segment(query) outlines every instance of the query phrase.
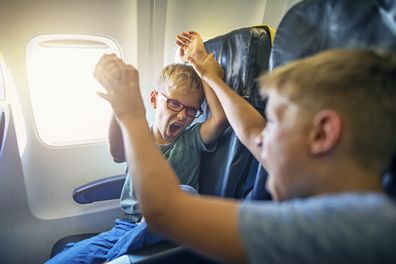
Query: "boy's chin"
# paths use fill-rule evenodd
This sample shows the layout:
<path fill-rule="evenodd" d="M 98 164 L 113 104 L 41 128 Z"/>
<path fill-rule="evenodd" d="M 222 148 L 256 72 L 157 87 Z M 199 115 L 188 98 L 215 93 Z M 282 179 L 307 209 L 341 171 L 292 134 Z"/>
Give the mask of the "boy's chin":
<path fill-rule="evenodd" d="M 165 138 L 168 142 L 172 142 L 176 140 L 180 135 L 182 133 L 170 133 L 166 134 Z"/>

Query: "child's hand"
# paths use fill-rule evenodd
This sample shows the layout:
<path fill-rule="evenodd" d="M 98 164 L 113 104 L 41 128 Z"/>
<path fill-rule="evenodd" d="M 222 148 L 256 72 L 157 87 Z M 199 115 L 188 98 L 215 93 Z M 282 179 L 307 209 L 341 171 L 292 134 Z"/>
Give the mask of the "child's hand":
<path fill-rule="evenodd" d="M 187 57 L 187 61 L 193 66 L 195 70 L 202 79 L 205 79 L 206 77 L 210 78 L 210 74 L 218 77 L 222 80 L 224 76 L 224 72 L 222 68 L 219 64 L 215 59 L 213 53 L 210 53 L 203 62 L 198 62 L 195 58 L 191 57 Z"/>
<path fill-rule="evenodd" d="M 181 61 L 187 62 L 187 57 L 192 57 L 199 61 L 203 61 L 207 56 L 207 55 L 203 41 L 200 35 L 197 33 L 193 31 L 189 31 L 187 32 L 183 32 L 180 34 L 176 36 L 176 43 L 179 47 L 179 57 L 183 60 Z"/>
<path fill-rule="evenodd" d="M 124 115 L 133 114 L 134 116 L 141 115 L 145 116 L 145 111 L 139 88 L 139 79 L 137 70 L 130 65 L 125 65 L 115 54 L 108 55 L 104 54 L 95 67 L 94 76 L 101 84 L 106 91 L 106 93 L 98 92 L 96 93 L 110 103 L 118 119 L 121 119 Z"/>

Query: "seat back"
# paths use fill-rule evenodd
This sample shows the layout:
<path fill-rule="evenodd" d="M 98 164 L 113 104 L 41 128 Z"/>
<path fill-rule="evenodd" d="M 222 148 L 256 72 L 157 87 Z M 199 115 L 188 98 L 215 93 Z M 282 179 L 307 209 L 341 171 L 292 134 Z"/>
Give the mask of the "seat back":
<path fill-rule="evenodd" d="M 264 71 L 268 69 L 268 64 L 271 47 L 271 38 L 269 29 L 265 26 L 257 26 L 255 27 L 241 28 L 209 40 L 205 42 L 205 47 L 208 53 L 214 53 L 215 57 L 224 70 L 225 74 L 224 79 L 225 83 L 256 108 L 260 113 L 264 113 L 265 102 L 260 98 L 256 78 Z M 257 161 L 238 139 L 231 127 L 228 127 L 218 139 L 218 145 L 216 151 L 209 153 L 204 153 L 202 156 L 200 177 L 199 181 L 200 187 L 200 193 L 225 197 L 239 198 L 256 197 L 250 194 L 253 188 L 259 166 Z M 205 106 L 203 118 L 207 118 L 209 114 L 209 108 Z M 261 188 L 265 194 L 264 184 Z"/>
<path fill-rule="evenodd" d="M 325 50 L 337 48 L 365 48 L 382 49 L 396 51 L 396 2 L 393 0 L 373 0 L 369 1 L 351 0 L 331 0 L 323 1 L 307 0 L 299 3 L 292 7 L 285 15 L 279 25 L 271 53 L 270 64 L 271 69 L 296 59 L 301 58 L 315 54 Z"/>
<path fill-rule="evenodd" d="M 283 18 L 278 28 L 271 54 L 270 61 L 270 67 L 271 69 L 289 62 L 296 59 L 312 55 L 325 50 L 339 48 L 361 48 L 389 50 L 396 53 L 396 1 L 392 0 L 375 0 L 369 1 L 351 0 L 347 1 L 343 0 L 333 0 L 321 1 L 307 0 L 297 4 L 289 10 Z M 394 157 L 384 178 L 384 188 L 387 193 L 396 195 L 396 159 Z"/>

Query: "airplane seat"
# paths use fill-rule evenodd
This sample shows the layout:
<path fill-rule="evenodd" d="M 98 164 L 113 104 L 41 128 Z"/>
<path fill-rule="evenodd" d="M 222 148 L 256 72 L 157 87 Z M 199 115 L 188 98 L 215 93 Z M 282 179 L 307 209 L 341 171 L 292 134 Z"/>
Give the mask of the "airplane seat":
<path fill-rule="evenodd" d="M 272 44 L 273 30 L 266 26 L 257 26 L 238 29 L 218 37 L 205 41 L 205 47 L 209 53 L 213 52 L 216 58 L 225 71 L 224 81 L 238 93 L 251 103 L 260 113 L 264 114 L 265 102 L 260 97 L 256 80 L 260 73 L 268 69 L 268 62 Z M 231 127 L 228 127 L 219 138 L 216 151 L 202 155 L 199 193 L 225 197 L 257 199 L 269 199 L 269 195 L 264 188 L 257 188 L 253 196 L 251 192 L 255 182 L 257 170 L 259 176 L 265 180 L 266 176 L 265 171 L 248 151 L 240 142 L 235 135 Z M 82 204 L 118 198 L 126 176 L 119 175 L 90 182 L 75 189 L 73 193 L 73 199 L 78 203 Z M 203 108 L 204 113 L 197 121 L 203 121 L 210 115 L 207 104 Z"/>
<path fill-rule="evenodd" d="M 256 79 L 262 72 L 268 69 L 268 64 L 271 47 L 271 34 L 268 26 L 257 26 L 234 30 L 228 33 L 206 41 L 204 46 L 209 53 L 213 53 L 225 72 L 224 80 L 230 87 L 251 104 L 261 113 L 264 115 L 265 102 L 261 99 Z M 213 152 L 204 153 L 202 156 L 199 184 L 200 193 L 204 194 L 241 199 L 249 197 L 249 199 L 257 199 L 270 196 L 265 196 L 252 195 L 252 191 L 255 181 L 259 165 L 257 161 L 253 156 L 242 144 L 238 139 L 230 126 L 229 126 L 219 138 L 217 149 Z M 207 118 L 210 114 L 207 106 L 204 106 L 204 118 Z M 266 193 L 265 185 L 261 185 L 262 192 Z"/>
<path fill-rule="evenodd" d="M 353 1 L 337 0 L 321 1 L 307 0 L 299 3 L 292 7 L 285 15 L 279 25 L 271 53 L 270 62 L 270 68 L 272 69 L 296 59 L 306 57 L 328 49 L 343 48 L 360 48 L 382 50 L 388 50 L 396 53 L 396 1 L 392 0 Z M 396 196 L 396 157 L 394 157 L 384 178 L 384 190 L 391 195 Z"/>
<path fill-rule="evenodd" d="M 229 126 L 218 139 L 216 151 L 202 155 L 200 179 L 199 180 L 201 194 L 213 195 L 241 199 L 269 199 L 270 197 L 265 189 L 265 182 L 266 173 L 251 154 L 239 141 Z M 225 71 L 224 81 L 264 115 L 265 102 L 260 97 L 256 80 L 260 73 L 267 69 L 271 47 L 271 40 L 270 29 L 266 26 L 255 26 L 235 30 L 221 36 L 206 41 L 205 46 L 208 52 L 212 52 Z M 134 252 L 126 258 L 135 263 L 179 262 L 188 259 L 187 263 L 213 263 L 213 262 L 181 246 L 166 242 L 147 247 Z M 125 179 L 123 176 L 114 176 L 109 178 L 97 180 L 79 187 L 73 192 L 73 199 L 79 203 L 87 203 L 109 199 L 119 198 L 122 186 Z M 94 234 L 82 234 L 67 237 L 58 241 L 52 249 L 51 256 L 53 256 L 63 249 L 67 242 L 78 241 Z M 205 120 L 209 114 L 208 106 L 204 106 L 204 113 L 199 120 Z M 257 182 L 261 183 L 259 187 L 252 188 Z"/>
<path fill-rule="evenodd" d="M 264 188 L 266 185 L 267 173 L 265 169 L 264 169 L 260 164 L 256 173 L 255 179 L 252 190 L 251 191 L 245 198 L 245 200 L 270 200 L 272 199 L 271 194 L 266 190 L 268 189 Z"/>
<path fill-rule="evenodd" d="M 307 0 L 298 3 L 291 8 L 282 19 L 278 28 L 270 58 L 270 69 L 287 63 L 295 59 L 306 57 L 328 49 L 341 48 L 363 48 L 380 49 L 396 51 L 396 2 L 392 0 L 381 0 L 364 1 L 354 0 L 350 1 L 336 0 L 323 1 Z"/>

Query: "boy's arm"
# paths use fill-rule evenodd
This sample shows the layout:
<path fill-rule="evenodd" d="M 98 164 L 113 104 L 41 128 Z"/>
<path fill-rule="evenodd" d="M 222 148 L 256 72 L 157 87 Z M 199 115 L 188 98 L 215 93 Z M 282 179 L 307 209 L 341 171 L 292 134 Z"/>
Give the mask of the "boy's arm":
<path fill-rule="evenodd" d="M 228 124 L 227 119 L 222 106 L 216 95 L 206 82 L 206 81 L 202 80 L 203 87 L 205 95 L 210 111 L 210 115 L 208 119 L 201 125 L 200 132 L 202 140 L 205 144 L 209 144 L 216 140 L 220 134 L 224 131 Z M 212 54 L 207 57 L 207 59 L 213 59 L 214 64 L 217 64 L 221 71 L 218 71 L 217 77 L 222 78 L 222 74 L 221 73 L 222 69 L 213 58 Z"/>
<path fill-rule="evenodd" d="M 115 116 L 113 115 L 110 122 L 108 137 L 109 147 L 110 152 L 115 162 L 125 162 L 124 146 L 121 129 L 117 120 Z"/>
<path fill-rule="evenodd" d="M 228 124 L 226 116 L 219 100 L 214 92 L 203 79 L 202 83 L 205 95 L 210 111 L 210 117 L 201 125 L 200 134 L 202 139 L 205 144 L 209 144 L 216 140 L 219 135 L 224 131 Z M 210 60 L 210 67 L 207 69 L 211 71 L 222 80 L 224 72 L 219 64 L 213 58 L 213 54 L 208 55 L 205 49 L 201 36 L 195 32 L 191 31 L 189 32 L 184 32 L 176 37 L 176 42 L 179 46 L 179 55 L 183 61 L 187 62 L 187 57 L 191 56 L 201 62 L 206 60 Z"/>
<path fill-rule="evenodd" d="M 134 186 L 141 210 L 151 230 L 168 236 L 180 243 L 192 248 L 204 254 L 223 260 L 227 263 L 234 262 L 243 262 L 245 257 L 241 243 L 238 224 L 238 214 L 239 206 L 235 201 L 193 196 L 181 192 L 178 187 L 179 182 L 174 173 L 157 148 L 154 144 L 145 119 L 126 115 L 120 118 L 126 147 L 127 161 L 135 165 L 131 169 L 134 176 Z"/>
<path fill-rule="evenodd" d="M 266 120 L 262 116 L 255 108 L 233 90 L 212 72 L 206 70 L 206 63 L 201 63 L 190 56 L 189 60 L 203 80 L 207 82 L 214 91 L 219 99 L 225 111 L 227 119 L 240 141 L 245 145 L 258 161 L 261 161 L 260 153 L 261 151 L 257 143 L 257 138 L 262 132 L 266 124 Z"/>
<path fill-rule="evenodd" d="M 178 180 L 174 173 L 159 151 L 154 142 L 147 124 L 144 106 L 139 89 L 137 71 L 130 66 L 123 65 L 115 56 L 103 56 L 95 70 L 95 76 L 105 88 L 108 93 L 97 93 L 111 103 L 118 120 L 122 129 L 128 164 L 135 164 L 131 168 L 134 178 L 135 189 L 143 213 L 150 228 L 166 235 L 205 254 L 221 259 L 227 262 L 245 262 L 245 254 L 241 244 L 238 226 L 238 204 L 234 201 L 189 196 L 178 189 Z M 118 68 L 122 73 L 122 77 L 118 78 L 116 73 Z"/>
<path fill-rule="evenodd" d="M 176 44 L 184 50 L 184 53 L 180 52 L 183 59 L 191 63 L 204 81 L 213 89 L 221 103 L 228 121 L 239 139 L 249 150 L 253 154 L 257 160 L 261 161 L 260 154 L 260 150 L 256 143 L 256 139 L 265 127 L 266 121 L 256 109 L 235 92 L 217 76 L 213 70 L 210 60 L 202 61 L 202 59 L 198 59 L 194 56 L 189 55 L 196 47 L 193 37 L 193 32 L 184 32 L 177 36 Z"/>

